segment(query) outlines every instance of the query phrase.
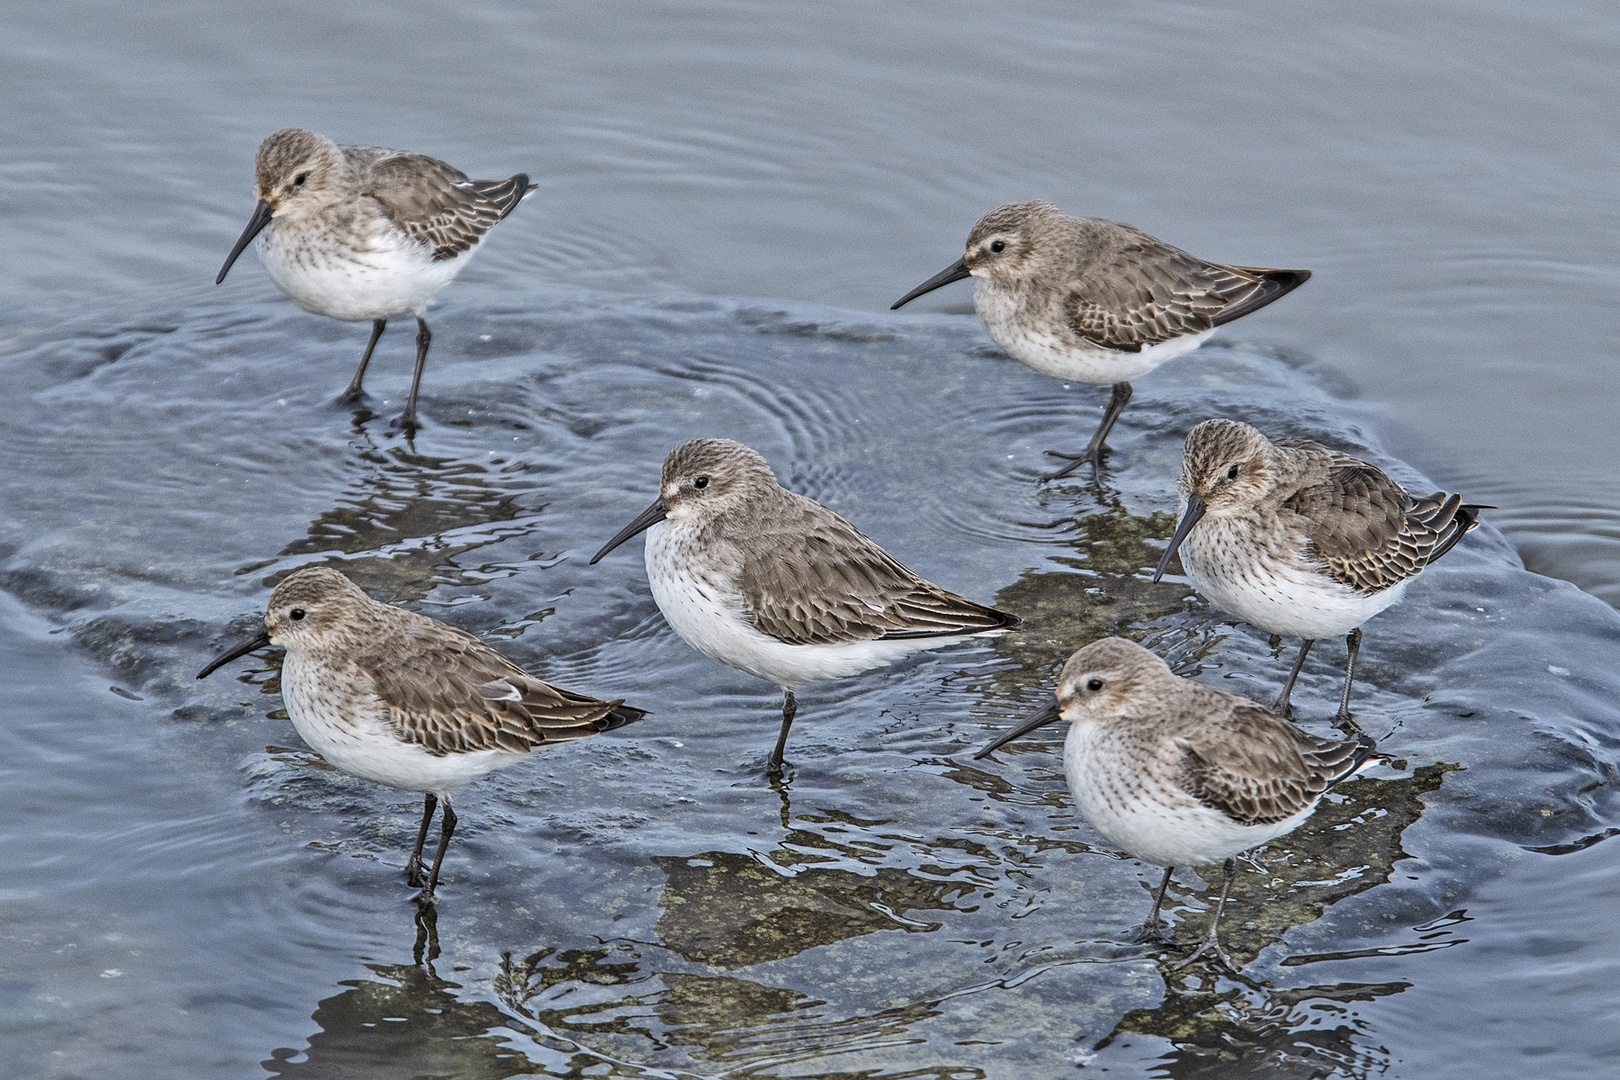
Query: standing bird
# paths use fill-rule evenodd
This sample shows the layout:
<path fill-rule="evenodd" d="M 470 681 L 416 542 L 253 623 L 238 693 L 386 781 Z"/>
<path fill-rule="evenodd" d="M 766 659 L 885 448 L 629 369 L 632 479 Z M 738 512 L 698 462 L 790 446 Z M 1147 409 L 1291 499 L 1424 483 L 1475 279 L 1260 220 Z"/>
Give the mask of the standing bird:
<path fill-rule="evenodd" d="M 1098 218 L 1069 217 L 1047 202 L 1037 201 L 1002 206 L 981 218 L 969 234 L 965 256 L 902 297 L 891 310 L 944 285 L 970 276 L 974 277 L 974 305 L 989 334 L 1009 355 L 1039 372 L 1070 382 L 1112 385 L 1112 397 L 1101 424 L 1085 450 L 1079 455 L 1047 451 L 1071 463 L 1043 480 L 1064 478 L 1089 460 L 1096 476 L 1106 439 L 1132 395 L 1130 381 L 1199 346 L 1215 328 L 1264 307 L 1310 279 L 1310 271 L 1253 268 L 1207 262 L 1125 224 Z"/>
<path fill-rule="evenodd" d="M 373 321 L 372 333 L 359 367 L 341 401 L 357 402 L 363 398 L 362 382 L 374 350 L 390 316 L 412 313 L 418 322 L 416 367 L 401 426 L 415 430 L 418 392 L 432 335 L 423 317 L 430 301 L 465 265 L 482 236 L 537 188 L 523 172 L 504 180 L 473 180 L 444 162 L 427 156 L 374 147 L 339 145 L 323 135 L 291 128 L 276 132 L 261 143 L 256 162 L 258 205 L 215 280 L 221 284 L 241 252 L 257 237 L 260 258 L 277 287 L 304 310 L 346 321 Z"/>
<path fill-rule="evenodd" d="M 481 774 L 524 760 L 534 747 L 610 731 L 643 718 L 643 710 L 562 690 L 528 674 L 475 637 L 443 622 L 371 599 L 345 576 L 327 567 L 309 567 L 287 576 L 272 593 L 265 619 L 266 631 L 219 656 L 196 675 L 200 680 L 229 661 L 272 644 L 287 650 L 280 681 L 288 714 L 299 735 L 329 763 L 346 773 L 426 795 L 420 830 L 407 866 L 407 881 L 431 901 L 456 821 L 450 799 Z M 444 801 L 440 842 L 428 877 L 422 877 L 422 850 L 436 806 Z"/>
<path fill-rule="evenodd" d="M 782 776 L 787 735 L 796 713 L 795 690 L 812 683 L 850 676 L 891 662 L 912 652 L 1017 627 L 1019 619 L 944 590 L 908 570 L 836 513 L 780 486 L 762 455 L 732 440 L 706 438 L 687 442 L 669 453 L 662 467 L 661 496 L 594 555 L 592 565 L 635 534 L 648 529 L 645 558 L 651 592 L 668 623 L 692 647 L 711 658 L 778 685 L 785 694 L 780 734 L 768 765 L 770 776 Z"/>
<path fill-rule="evenodd" d="M 1306 639 L 1274 709 L 1287 717 L 1291 692 L 1315 638 L 1347 634 L 1348 660 L 1337 723 L 1347 723 L 1354 670 L 1362 638 L 1361 624 L 1401 599 L 1407 583 L 1478 525 L 1478 511 L 1493 507 L 1461 503 L 1461 496 L 1438 492 L 1421 498 L 1413 495 L 1379 469 L 1352 456 L 1303 440 L 1273 442 L 1247 423 L 1212 418 L 1195 426 L 1187 437 L 1178 488 L 1181 498 L 1180 522 L 1152 578 L 1157 582 L 1178 549 L 1188 578 L 1213 605 L 1269 633 Z"/>
<path fill-rule="evenodd" d="M 1325 790 L 1375 758 L 1375 744 L 1364 735 L 1340 741 L 1313 736 L 1250 700 L 1176 676 L 1161 659 L 1139 645 L 1117 637 L 1097 641 L 1075 652 L 1065 663 L 1053 701 L 975 754 L 980 759 L 1010 741 L 1060 719 L 1070 724 L 1063 755 L 1068 787 L 1082 813 L 1102 837 L 1136 858 L 1167 868 L 1147 920 L 1135 935 L 1138 942 L 1166 941 L 1160 911 L 1174 866 L 1225 863 L 1220 901 L 1196 951 L 1175 967 L 1182 968 L 1210 952 L 1230 969 L 1234 966 L 1218 939 L 1218 925 L 1236 873 L 1235 856 L 1294 830 L 1310 816 Z"/>

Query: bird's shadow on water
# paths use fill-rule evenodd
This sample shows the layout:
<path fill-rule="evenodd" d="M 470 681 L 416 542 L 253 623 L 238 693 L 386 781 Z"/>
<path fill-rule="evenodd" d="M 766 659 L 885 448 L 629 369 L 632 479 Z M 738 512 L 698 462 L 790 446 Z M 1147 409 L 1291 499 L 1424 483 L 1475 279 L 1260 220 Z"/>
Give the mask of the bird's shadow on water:
<path fill-rule="evenodd" d="M 1056 957 L 986 983 L 853 1010 L 841 1005 L 859 975 L 816 963 L 821 980 L 810 985 L 783 970 L 784 985 L 772 986 L 772 964 L 866 935 L 892 933 L 954 936 L 952 921 L 973 912 L 980 884 L 1003 875 L 991 851 L 951 875 L 887 867 L 860 874 L 848 867 L 871 857 L 870 839 L 895 825 L 818 809 L 794 816 L 787 807 L 791 827 L 770 851 L 654 857 L 666 878 L 654 940 L 598 939 L 577 945 L 551 944 L 502 955 L 486 990 L 442 978 L 436 906 L 416 906 L 411 964 L 370 964 L 374 978 L 351 980 L 314 1010 L 317 1030 L 304 1050 L 276 1049 L 264 1066 L 272 1075 L 302 1078 L 394 1076 L 401 1060 L 411 1062 L 412 1074 L 489 1078 L 535 1073 L 564 1076 L 688 1077 L 716 1062 L 742 1076 L 915 1044 L 914 1068 L 882 1075 L 949 1078 L 995 1075 L 968 1064 L 938 1061 L 950 1051 L 924 1042 L 917 1029 L 952 1008 L 952 999 L 993 989 L 1009 994 L 1065 965 L 1108 963 L 1154 955 L 1128 944 L 1083 943 L 1078 956 Z M 1411 984 L 1341 982 L 1277 988 L 1261 977 L 1202 968 L 1172 975 L 1173 951 L 1157 957 L 1166 988 L 1156 1006 L 1125 1011 L 1105 1037 L 1080 1035 L 1065 1059 L 1078 1066 L 1132 1050 L 1132 1040 L 1149 1035 L 1156 1074 L 1190 1079 L 1234 1075 L 1367 1076 L 1388 1065 L 1388 1054 L 1356 1012 L 1356 1004 L 1398 994 Z M 1326 906 L 1382 883 L 1400 852 L 1400 833 L 1421 813 L 1420 795 L 1437 787 L 1445 769 L 1419 770 L 1406 778 L 1353 780 L 1338 800 L 1240 874 L 1230 912 L 1230 951 L 1244 966 L 1291 926 L 1316 918 Z M 1186 908 L 1211 900 L 1208 891 L 1176 890 L 1171 904 L 1183 914 L 1183 937 L 1199 932 Z M 1329 849 L 1334 866 L 1362 864 L 1362 872 L 1314 880 Z M 1437 926 L 1424 928 L 1413 949 L 1458 943 Z M 1286 957 L 1284 968 L 1355 955 Z M 822 1071 L 817 1076 L 871 1077 L 871 1071 Z M 986 1031 L 985 1039 L 1022 1038 L 1017 1031 Z M 926 847 L 961 841 L 943 836 Z"/>
<path fill-rule="evenodd" d="M 311 521 L 306 535 L 287 543 L 274 557 L 239 568 L 239 575 L 277 567 L 262 583 L 271 588 L 288 574 L 307 565 L 330 565 L 373 594 L 393 603 L 418 603 L 439 585 L 473 586 L 509 569 L 489 565 L 464 570 L 460 559 L 469 553 L 527 533 L 545 508 L 537 493 L 538 483 L 524 474 L 527 466 L 499 459 L 484 462 L 418 452 L 412 440 L 380 441 L 363 432 L 353 443 L 347 490 L 334 505 Z M 543 569 L 561 556 L 539 552 L 524 561 L 526 567 Z M 310 557 L 325 554 L 319 563 Z"/>
<path fill-rule="evenodd" d="M 1412 986 L 1406 982 L 1326 984 L 1287 988 L 1275 988 L 1233 979 L 1222 988 L 1171 992 L 1158 1008 L 1129 1012 L 1109 1036 L 1070 1057 L 1077 1064 L 1091 1064 L 1111 1049 L 1129 1050 L 1133 1036 L 1158 1036 L 1174 1047 L 1153 1057 L 1154 1075 L 1186 1080 L 1219 1080 L 1238 1076 L 1295 1077 L 1366 1077 L 1386 1071 L 1391 1056 L 1357 1015 L 1355 1005 L 1398 994 Z"/>
<path fill-rule="evenodd" d="M 1231 1075 L 1368 1076 L 1388 1066 L 1388 1057 L 1355 1005 L 1405 991 L 1407 982 L 1277 985 L 1293 967 L 1459 944 L 1447 924 L 1414 928 L 1410 944 L 1388 946 L 1386 913 L 1366 913 L 1368 949 L 1261 959 L 1291 929 L 1317 920 L 1329 907 L 1388 881 L 1404 852 L 1400 840 L 1453 766 L 1438 764 L 1356 778 L 1338 786 L 1305 824 L 1242 865 L 1222 927 L 1237 974 L 1204 965 L 1172 971 L 1183 952 L 1129 944 L 1130 918 L 1078 913 L 1085 939 L 1030 950 L 1022 922 L 993 922 L 991 932 L 1015 961 L 981 983 L 907 994 L 901 974 L 851 971 L 848 944 L 886 935 L 884 951 L 938 964 L 984 931 L 986 897 L 1039 893 L 1026 869 L 1057 857 L 1098 857 L 1098 850 L 1032 820 L 1027 828 L 912 834 L 917 822 L 860 816 L 795 795 L 793 778 L 769 786 L 779 800 L 780 833 L 759 848 L 650 856 L 663 879 L 651 935 L 543 943 L 501 953 L 492 977 L 461 984 L 442 978 L 436 907 L 416 909 L 411 965 L 368 964 L 375 977 L 355 980 L 315 1009 L 316 1031 L 304 1051 L 276 1050 L 264 1065 L 272 1075 L 302 1078 L 392 1076 L 406 1059 L 415 1075 L 694 1076 L 719 1064 L 739 1076 L 856 1062 L 856 1071 L 817 1071 L 819 1077 L 870 1077 L 869 1060 L 886 1076 L 958 1078 L 1002 1075 L 995 1051 L 1040 1047 L 1072 1068 L 1145 1053 L 1157 1075 L 1197 1078 Z M 988 703 L 1048 692 L 1056 669 L 1072 649 L 1111 632 L 1146 639 L 1169 651 L 1179 672 L 1196 674 L 1219 640 L 1182 620 L 1189 589 L 1146 579 L 1171 515 L 1135 518 L 1116 505 L 1074 525 L 1073 553 L 1054 558 L 1063 571 L 1029 572 L 996 599 L 1026 614 L 1025 627 L 995 648 L 1017 662 L 983 666 L 976 693 Z M 1022 1031 L 988 1028 L 958 1052 L 932 1034 L 965 1001 L 1001 997 L 1016 1014 L 1022 987 L 1060 980 L 1064 968 L 1113 982 L 1117 964 L 1145 964 L 1162 988 L 1155 1004 L 1130 1009 L 1096 1001 Z M 993 801 L 1066 814 L 1066 797 L 1038 776 L 1033 783 L 1008 764 L 1050 757 L 1039 746 L 982 769 L 952 756 L 916 763 Z M 1213 905 L 1214 891 L 1184 869 L 1165 903 L 1180 939 L 1197 938 Z M 324 541 L 330 519 L 352 528 L 387 511 L 386 498 L 358 499 L 356 509 L 314 524 Z M 436 467 L 384 453 L 372 491 L 399 473 Z M 469 955 L 461 970 L 490 969 L 491 956 Z M 481 949 L 489 945 L 457 938 L 450 950 Z M 915 1050 L 896 1072 L 895 1045 Z M 522 939 L 523 925 L 507 924 L 501 935 Z"/>

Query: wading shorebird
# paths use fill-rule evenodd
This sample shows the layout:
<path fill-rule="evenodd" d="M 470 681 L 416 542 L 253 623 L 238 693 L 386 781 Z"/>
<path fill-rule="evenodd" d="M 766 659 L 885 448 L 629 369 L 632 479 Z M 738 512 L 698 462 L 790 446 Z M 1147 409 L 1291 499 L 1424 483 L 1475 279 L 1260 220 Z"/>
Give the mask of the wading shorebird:
<path fill-rule="evenodd" d="M 668 624 L 694 649 L 736 669 L 777 684 L 784 692 L 782 725 L 768 768 L 773 777 L 783 775 L 785 743 L 796 712 L 795 690 L 813 683 L 850 676 L 892 662 L 912 652 L 1017 627 L 1018 618 L 948 592 L 905 568 L 843 518 L 813 500 L 781 488 L 764 457 L 740 442 L 708 438 L 687 442 L 670 453 L 662 466 L 661 496 L 594 555 L 592 565 L 638 532 L 649 530 L 644 554 L 651 591 Z"/>
<path fill-rule="evenodd" d="M 527 673 L 469 633 L 423 615 L 373 600 L 341 573 L 321 566 L 294 571 L 275 588 L 266 611 L 264 632 L 218 657 L 197 674 L 198 680 L 241 655 L 272 645 L 286 649 L 280 680 L 288 715 L 302 739 L 341 772 L 425 795 L 419 835 L 407 865 L 407 881 L 431 901 L 457 819 L 450 801 L 476 777 L 526 759 L 534 748 L 614 730 L 646 716 L 643 710 L 562 690 Z M 437 803 L 444 802 L 440 840 L 430 873 L 423 879 L 422 851 Z"/>
<path fill-rule="evenodd" d="M 1166 942 L 1160 911 L 1175 866 L 1223 863 L 1223 887 L 1211 921 L 1195 952 L 1175 966 L 1178 970 L 1210 952 L 1230 969 L 1233 964 L 1219 941 L 1218 927 L 1236 870 L 1236 855 L 1293 831 L 1309 817 L 1327 788 L 1375 760 L 1375 744 L 1365 734 L 1339 741 L 1310 735 L 1257 703 L 1175 675 L 1162 660 L 1143 647 L 1120 638 L 1108 638 L 1079 649 L 1065 663 L 1053 701 L 974 755 L 981 759 L 1009 741 L 1059 720 L 1070 724 L 1062 753 L 1069 791 L 1085 817 L 1103 838 L 1136 858 L 1166 868 L 1147 920 L 1134 936 L 1141 942 Z"/>
<path fill-rule="evenodd" d="M 1400 600 L 1409 581 L 1446 553 L 1478 523 L 1478 511 L 1493 507 L 1461 503 L 1461 496 L 1440 492 L 1417 498 L 1376 467 L 1354 457 L 1306 440 L 1273 442 L 1250 425 L 1215 418 L 1196 425 L 1187 437 L 1178 488 L 1181 497 L 1180 522 L 1152 578 L 1157 582 L 1177 551 L 1190 582 L 1216 607 L 1269 633 L 1305 639 L 1274 710 L 1287 717 L 1291 693 L 1313 642 L 1318 638 L 1346 634 L 1348 659 L 1337 722 L 1348 723 L 1351 690 L 1364 622 Z"/>
<path fill-rule="evenodd" d="M 389 317 L 413 313 L 418 323 L 416 366 L 401 425 L 408 430 L 416 428 L 418 394 L 431 338 L 424 316 L 431 299 L 464 268 L 484 234 L 537 188 L 523 172 L 504 180 L 474 180 L 436 158 L 376 147 L 339 145 L 327 137 L 299 129 L 283 129 L 263 140 L 256 158 L 258 205 L 215 280 L 221 283 L 242 251 L 257 237 L 257 251 L 272 280 L 285 295 L 306 311 L 352 322 L 372 320 L 372 332 L 360 365 L 340 401 L 360 402 L 364 375 Z"/>
<path fill-rule="evenodd" d="M 1199 346 L 1218 327 L 1260 309 L 1306 282 L 1311 271 L 1256 268 L 1207 262 L 1128 225 L 1103 219 L 1069 217 L 1047 202 L 1035 201 L 1003 206 L 982 217 L 970 231 L 964 257 L 902 297 L 891 310 L 953 281 L 974 277 L 974 306 L 991 338 L 1012 357 L 1041 373 L 1071 382 L 1112 386 L 1112 397 L 1100 426 L 1081 454 L 1047 453 L 1071 463 L 1043 480 L 1064 478 L 1089 460 L 1096 476 L 1106 439 L 1132 395 L 1130 381 Z"/>

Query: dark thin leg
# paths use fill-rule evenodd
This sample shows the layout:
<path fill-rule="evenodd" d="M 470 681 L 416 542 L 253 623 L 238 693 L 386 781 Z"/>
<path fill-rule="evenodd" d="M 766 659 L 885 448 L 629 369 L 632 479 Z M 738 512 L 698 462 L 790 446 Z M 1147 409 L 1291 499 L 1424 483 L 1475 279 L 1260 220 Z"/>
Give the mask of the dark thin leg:
<path fill-rule="evenodd" d="M 376 319 L 373 323 L 373 327 L 369 342 L 361 362 L 347 389 L 339 400 L 350 403 L 357 403 L 364 398 L 362 383 L 375 348 L 386 326 L 386 319 Z"/>
<path fill-rule="evenodd" d="M 1228 858 L 1224 865 L 1223 885 L 1220 897 L 1211 922 L 1196 951 L 1186 959 L 1175 965 L 1171 970 L 1180 970 L 1186 967 L 1207 953 L 1213 953 L 1226 968 L 1236 970 L 1229 956 L 1221 946 L 1218 937 L 1218 926 L 1234 880 L 1236 869 L 1235 858 Z"/>
<path fill-rule="evenodd" d="M 783 757 L 790 727 L 796 715 L 796 699 L 791 689 L 784 689 L 783 719 L 778 741 L 768 764 L 768 775 L 774 778 L 780 778 L 784 773 L 785 763 Z"/>
<path fill-rule="evenodd" d="M 422 854 L 425 840 L 437 802 L 436 796 L 429 793 L 425 795 L 423 815 L 414 849 L 407 864 L 406 873 L 408 885 L 419 888 L 426 884 L 422 874 Z"/>
<path fill-rule="evenodd" d="M 1170 941 L 1160 917 L 1160 911 L 1174 870 L 1173 866 L 1167 867 L 1147 920 L 1138 928 L 1133 936 L 1133 940 L 1138 943 L 1151 944 L 1165 943 Z"/>
<path fill-rule="evenodd" d="M 1113 394 L 1100 426 L 1081 455 L 1071 455 L 1053 451 L 1045 452 L 1050 456 L 1067 460 L 1071 463 L 1054 474 L 1043 477 L 1043 482 L 1067 477 L 1087 461 L 1091 461 L 1094 468 L 1094 480 L 1098 475 L 1102 453 L 1107 449 L 1105 441 L 1133 393 L 1130 382 L 1113 383 Z"/>
<path fill-rule="evenodd" d="M 423 319 L 417 315 L 419 330 L 417 337 L 417 353 L 416 364 L 411 388 L 405 411 L 400 421 L 402 427 L 409 431 L 415 430 L 417 426 L 417 400 L 431 338 L 431 332 Z"/>
<path fill-rule="evenodd" d="M 447 798 L 444 803 L 441 831 L 441 837 L 423 898 L 429 900 L 433 898 L 439 878 L 440 868 L 453 833 L 457 819 L 450 803 Z"/>
<path fill-rule="evenodd" d="M 1354 672 L 1362 639 L 1362 631 L 1357 627 L 1347 635 L 1348 659 L 1340 709 L 1334 720 L 1339 723 L 1349 722 L 1351 718 L 1349 708 Z"/>
<path fill-rule="evenodd" d="M 1280 695 L 1273 706 L 1273 711 L 1286 720 L 1290 715 L 1290 700 L 1291 694 L 1309 651 L 1314 643 L 1314 639 L 1305 639 L 1291 672 Z"/>

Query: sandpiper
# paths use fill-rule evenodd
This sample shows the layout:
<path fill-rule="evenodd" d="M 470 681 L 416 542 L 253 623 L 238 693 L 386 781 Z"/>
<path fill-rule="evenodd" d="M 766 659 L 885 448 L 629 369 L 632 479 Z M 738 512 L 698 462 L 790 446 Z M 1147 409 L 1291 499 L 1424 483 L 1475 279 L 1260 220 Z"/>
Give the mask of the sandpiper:
<path fill-rule="evenodd" d="M 287 650 L 280 681 L 289 717 L 301 737 L 335 767 L 350 774 L 426 795 L 420 830 L 407 866 L 407 881 L 431 900 L 457 819 L 450 800 L 477 776 L 524 760 L 534 747 L 614 730 L 644 717 L 643 710 L 566 691 L 533 677 L 470 634 L 442 622 L 372 599 L 342 574 L 324 566 L 298 569 L 279 584 L 270 599 L 263 633 L 221 655 L 198 673 L 199 680 L 229 661 L 272 644 Z M 422 877 L 422 850 L 436 806 L 443 801 L 440 842 L 428 877 Z"/>
<path fill-rule="evenodd" d="M 325 136 L 290 127 L 272 134 L 259 146 L 256 164 L 258 205 L 215 280 L 221 283 L 242 251 L 257 237 L 259 256 L 277 287 L 304 310 L 346 321 L 373 321 L 372 332 L 360 365 L 341 400 L 356 402 L 363 397 L 362 382 L 374 350 L 390 316 L 412 313 L 418 322 L 416 367 L 401 425 L 410 431 L 416 427 L 417 398 L 431 336 L 423 315 L 433 296 L 464 268 L 483 235 L 537 188 L 523 172 L 504 180 L 475 180 L 433 157 L 375 147 L 340 145 Z"/>
<path fill-rule="evenodd" d="M 975 308 L 991 337 L 1011 356 L 1039 372 L 1067 381 L 1112 386 L 1112 397 L 1101 424 L 1085 450 L 1079 455 L 1047 451 L 1071 463 L 1044 480 L 1061 479 L 1089 460 L 1096 475 L 1107 437 L 1132 395 L 1130 381 L 1199 346 L 1217 327 L 1262 308 L 1309 280 L 1310 271 L 1257 268 L 1211 263 L 1165 243 L 1129 225 L 1098 218 L 1071 218 L 1042 200 L 1002 206 L 981 218 L 969 234 L 965 256 L 902 297 L 891 310 L 946 284 L 973 276 Z"/>
<path fill-rule="evenodd" d="M 1292 831 L 1309 817 L 1326 788 L 1375 759 L 1375 743 L 1363 734 L 1341 741 L 1312 736 L 1253 701 L 1176 676 L 1163 661 L 1144 647 L 1120 638 L 1108 638 L 1079 649 L 1065 663 L 1053 701 L 975 754 L 980 759 L 1011 740 L 1061 719 L 1071 725 L 1063 748 L 1068 789 L 1087 820 L 1107 840 L 1138 859 L 1167 868 L 1147 920 L 1135 935 L 1138 942 L 1166 941 L 1160 910 L 1175 866 L 1224 863 L 1222 892 L 1209 926 L 1195 952 L 1175 967 L 1182 968 L 1209 952 L 1230 967 L 1234 966 L 1218 939 L 1219 922 L 1232 885 L 1238 854 Z"/>
<path fill-rule="evenodd" d="M 795 691 L 811 683 L 850 676 L 891 662 L 912 652 L 1018 626 L 1018 618 L 943 590 L 907 569 L 836 513 L 808 498 L 781 488 L 763 456 L 735 440 L 707 438 L 687 442 L 670 453 L 662 466 L 661 495 L 591 558 L 592 565 L 635 534 L 649 529 L 644 555 L 652 594 L 669 624 L 691 647 L 716 660 L 778 685 L 784 692 L 782 725 L 768 768 L 772 777 L 782 776 L 784 747 L 796 712 Z"/>
<path fill-rule="evenodd" d="M 1303 637 L 1305 641 L 1274 709 L 1287 717 L 1291 692 L 1315 638 L 1347 634 L 1348 659 L 1337 723 L 1347 722 L 1354 669 L 1362 637 L 1361 624 L 1401 599 L 1407 583 L 1478 525 L 1478 511 L 1492 507 L 1461 503 L 1461 496 L 1440 492 L 1417 498 L 1373 465 L 1307 440 L 1272 441 L 1250 425 L 1222 418 L 1199 423 L 1187 436 L 1178 487 L 1181 497 L 1180 522 L 1153 575 L 1156 582 L 1178 549 L 1188 578 L 1214 606 L 1272 634 Z"/>

